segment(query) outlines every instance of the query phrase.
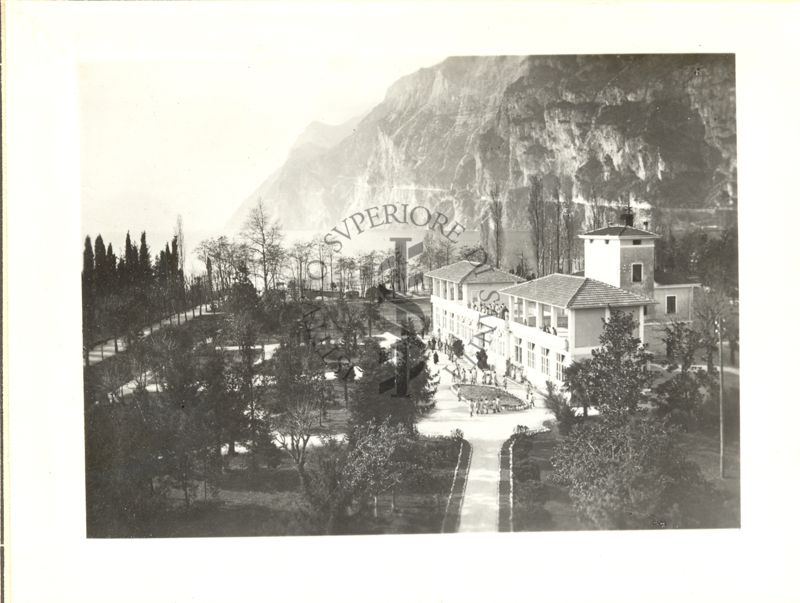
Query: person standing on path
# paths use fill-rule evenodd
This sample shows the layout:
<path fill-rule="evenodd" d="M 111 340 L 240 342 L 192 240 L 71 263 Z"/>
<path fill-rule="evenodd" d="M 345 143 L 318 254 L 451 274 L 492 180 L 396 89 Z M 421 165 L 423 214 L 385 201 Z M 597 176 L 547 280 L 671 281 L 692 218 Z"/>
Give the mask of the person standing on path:
<path fill-rule="evenodd" d="M 434 351 L 433 357 L 433 361 L 435 365 L 438 365 L 439 359 L 438 352 Z"/>
<path fill-rule="evenodd" d="M 473 417 L 475 409 L 475 404 L 474 400 L 470 399 L 469 405 L 470 407 L 470 417 Z"/>

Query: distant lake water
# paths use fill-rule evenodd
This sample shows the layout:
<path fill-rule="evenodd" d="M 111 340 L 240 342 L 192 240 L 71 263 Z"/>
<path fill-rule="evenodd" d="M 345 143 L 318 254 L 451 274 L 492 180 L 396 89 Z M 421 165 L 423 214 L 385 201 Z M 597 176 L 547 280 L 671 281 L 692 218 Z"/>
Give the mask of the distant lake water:
<path fill-rule="evenodd" d="M 390 250 L 394 248 L 394 244 L 390 239 L 396 237 L 410 237 L 409 246 L 423 241 L 426 235 L 431 231 L 426 228 L 414 228 L 400 229 L 383 227 L 379 226 L 373 229 L 366 230 L 360 234 L 351 233 L 350 240 L 335 234 L 335 238 L 343 242 L 342 254 L 351 255 L 372 250 Z M 524 249 L 526 255 L 531 254 L 530 232 L 521 230 L 505 231 L 506 252 L 517 254 Z M 296 241 L 309 240 L 319 234 L 325 234 L 330 231 L 321 232 L 309 230 L 286 230 L 287 241 Z M 479 230 L 465 231 L 458 236 L 455 241 L 456 248 L 465 245 L 473 245 L 479 243 L 480 239 Z M 437 230 L 435 234 L 439 237 L 443 237 Z"/>
<path fill-rule="evenodd" d="M 350 241 L 340 236 L 335 237 L 343 242 L 342 254 L 351 256 L 370 251 L 386 251 L 393 250 L 395 244 L 390 240 L 395 237 L 406 237 L 411 239 L 409 246 L 421 242 L 430 231 L 426 228 L 389 228 L 382 225 L 358 234 L 352 231 Z M 201 274 L 206 268 L 196 256 L 195 251 L 203 240 L 222 236 L 235 237 L 238 232 L 221 231 L 200 231 L 187 228 L 184 233 L 185 247 L 187 258 L 187 273 Z M 529 231 L 515 230 L 505 232 L 505 257 L 510 261 L 513 256 L 515 264 L 519 259 L 520 253 L 524 254 L 526 263 L 532 260 L 532 251 Z M 153 259 L 173 239 L 173 229 L 147 229 L 147 239 Z M 286 244 L 291 244 L 298 241 L 309 241 L 317 235 L 325 235 L 328 231 L 294 229 L 284 231 Z M 107 231 L 102 233 L 105 244 L 111 243 L 118 258 L 124 253 L 125 231 Z M 480 243 L 480 233 L 476 230 L 462 232 L 455 241 L 456 247 Z M 131 240 L 138 246 L 141 232 L 131 231 Z M 90 235 L 94 239 L 98 233 L 85 233 Z M 437 236 L 443 236 L 436 231 Z"/>

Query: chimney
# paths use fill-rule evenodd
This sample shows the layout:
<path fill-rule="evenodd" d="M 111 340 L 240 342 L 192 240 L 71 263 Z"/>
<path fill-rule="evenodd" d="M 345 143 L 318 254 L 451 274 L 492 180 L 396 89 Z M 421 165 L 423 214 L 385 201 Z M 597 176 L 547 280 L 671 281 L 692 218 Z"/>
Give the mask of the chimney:
<path fill-rule="evenodd" d="M 629 205 L 621 212 L 620 217 L 622 225 L 630 227 L 633 227 L 634 219 L 634 215 L 633 211 Z"/>

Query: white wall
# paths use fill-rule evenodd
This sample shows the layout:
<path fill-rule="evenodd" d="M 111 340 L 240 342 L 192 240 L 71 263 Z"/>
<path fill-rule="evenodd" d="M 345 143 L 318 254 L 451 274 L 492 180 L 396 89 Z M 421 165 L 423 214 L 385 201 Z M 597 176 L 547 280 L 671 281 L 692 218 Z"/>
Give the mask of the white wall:
<path fill-rule="evenodd" d="M 620 283 L 620 239 L 605 239 L 597 238 L 595 239 L 584 239 L 585 276 L 619 287 Z"/>

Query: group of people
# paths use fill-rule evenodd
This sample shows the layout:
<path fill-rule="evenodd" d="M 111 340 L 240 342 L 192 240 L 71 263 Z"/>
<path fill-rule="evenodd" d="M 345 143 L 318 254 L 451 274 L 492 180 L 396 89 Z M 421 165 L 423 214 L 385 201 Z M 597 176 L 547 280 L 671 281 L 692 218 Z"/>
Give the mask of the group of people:
<path fill-rule="evenodd" d="M 483 315 L 489 315 L 503 318 L 507 317 L 508 309 L 505 305 L 498 302 L 494 302 L 489 304 L 475 302 L 469 305 L 471 309 L 479 311 Z"/>
<path fill-rule="evenodd" d="M 478 400 L 474 400 L 470 399 L 469 403 L 470 407 L 470 417 L 474 416 L 474 414 L 482 414 L 497 413 L 501 412 L 502 408 L 500 405 L 499 397 L 497 396 L 492 400 L 487 399 L 489 398 L 484 397 Z"/>
<path fill-rule="evenodd" d="M 542 331 L 555 335 L 559 335 L 555 326 L 550 326 L 544 325 L 540 327 Z"/>
<path fill-rule="evenodd" d="M 455 360 L 455 354 L 449 341 L 444 340 L 440 337 L 431 336 L 428 345 L 431 351 L 433 351 L 433 358 L 435 363 L 438 364 L 439 356 L 438 352 L 443 352 L 451 362 Z"/>
<path fill-rule="evenodd" d="M 455 385 L 466 384 L 476 384 L 477 378 L 477 369 L 474 367 L 468 370 L 456 363 L 453 369 L 453 382 Z"/>
<path fill-rule="evenodd" d="M 469 369 L 462 367 L 456 362 L 453 371 L 453 385 L 469 384 L 473 385 L 477 384 L 479 371 L 475 366 Z M 481 370 L 480 375 L 481 385 L 486 385 L 498 387 L 502 384 L 503 390 L 508 391 L 507 377 L 503 377 L 501 382 L 498 378 L 496 373 L 492 370 Z"/>

